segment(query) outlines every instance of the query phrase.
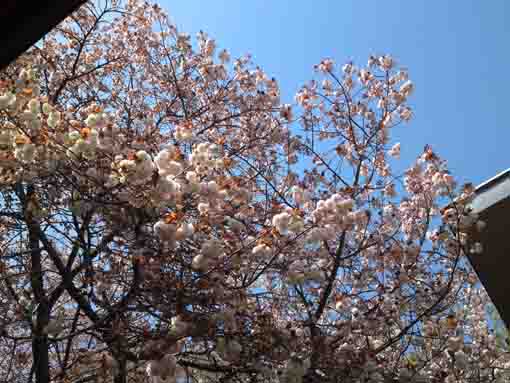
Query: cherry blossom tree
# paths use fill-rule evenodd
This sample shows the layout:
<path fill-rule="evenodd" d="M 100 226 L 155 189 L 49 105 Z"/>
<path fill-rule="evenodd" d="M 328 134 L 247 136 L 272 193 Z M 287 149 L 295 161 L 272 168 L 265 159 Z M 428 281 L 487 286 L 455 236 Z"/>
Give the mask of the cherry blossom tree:
<path fill-rule="evenodd" d="M 341 66 L 326 58 L 315 67 L 316 79 L 300 88 L 293 105 L 282 102 L 277 80 L 268 76 L 247 57 L 232 59 L 227 50 L 219 50 L 214 40 L 201 31 L 195 40 L 176 29 L 159 6 L 139 0 L 105 0 L 84 5 L 1 74 L 0 93 L 0 349 L 0 369 L 4 382 L 289 382 L 508 382 L 510 359 L 487 319 L 488 298 L 469 265 L 466 255 L 480 256 L 482 246 L 469 240 L 469 230 L 483 230 L 486 224 L 468 210 L 473 186 L 456 184 L 444 161 L 428 145 L 404 174 L 393 171 L 402 147 L 391 139 L 391 131 L 407 124 L 413 114 L 407 101 L 415 86 L 390 55 L 371 56 L 364 68 L 351 63 Z"/>

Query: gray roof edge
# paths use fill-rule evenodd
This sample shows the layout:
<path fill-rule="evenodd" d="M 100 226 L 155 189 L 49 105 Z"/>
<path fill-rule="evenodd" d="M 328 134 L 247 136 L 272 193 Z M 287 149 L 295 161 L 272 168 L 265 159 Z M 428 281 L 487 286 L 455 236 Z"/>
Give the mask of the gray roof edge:
<path fill-rule="evenodd" d="M 476 193 L 484 192 L 486 190 L 492 187 L 501 182 L 506 178 L 510 178 L 510 168 L 508 168 L 489 179 L 485 181 L 478 185 L 475 189 Z"/>
<path fill-rule="evenodd" d="M 507 169 L 481 184 L 475 189 L 475 197 L 470 201 L 470 206 L 475 213 L 479 213 L 495 205 L 501 201 L 506 200 L 510 197 L 510 169 Z"/>

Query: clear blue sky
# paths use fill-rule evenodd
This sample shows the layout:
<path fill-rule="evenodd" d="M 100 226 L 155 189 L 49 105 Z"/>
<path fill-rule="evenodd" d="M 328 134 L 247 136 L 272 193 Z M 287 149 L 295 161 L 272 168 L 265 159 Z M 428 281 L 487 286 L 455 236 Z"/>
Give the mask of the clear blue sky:
<path fill-rule="evenodd" d="M 251 53 L 255 63 L 279 80 L 284 100 L 291 102 L 298 87 L 313 76 L 312 66 L 327 56 L 339 63 L 351 60 L 364 65 L 370 54 L 390 53 L 408 70 L 417 87 L 411 102 L 415 112 L 415 118 L 410 124 L 398 128 L 393 132 L 396 139 L 402 142 L 402 161 L 407 165 L 420 153 L 425 144 L 431 144 L 440 155 L 447 159 L 452 172 L 462 181 L 470 181 L 477 184 L 510 166 L 507 149 L 510 136 L 508 122 L 510 83 L 508 73 L 510 66 L 509 42 L 510 26 L 505 29 L 505 19 L 510 20 L 510 2 L 506 0 L 412 0 L 186 0 L 160 0 L 159 4 L 167 11 L 180 30 L 194 35 L 201 29 L 216 39 L 219 47 L 229 49 L 234 56 Z"/>

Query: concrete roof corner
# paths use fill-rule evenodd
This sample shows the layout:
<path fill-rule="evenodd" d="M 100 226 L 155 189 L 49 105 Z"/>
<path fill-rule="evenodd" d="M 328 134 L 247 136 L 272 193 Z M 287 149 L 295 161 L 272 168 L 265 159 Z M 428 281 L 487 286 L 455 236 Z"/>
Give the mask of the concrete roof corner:
<path fill-rule="evenodd" d="M 470 205 L 475 213 L 479 214 L 480 219 L 487 223 L 487 227 L 480 233 L 473 231 L 471 235 L 471 240 L 481 242 L 483 249 L 482 255 L 469 254 L 469 258 L 478 276 L 499 312 L 508 329 L 510 324 L 510 201 L 510 169 L 507 169 L 478 186 L 475 192 L 475 196 Z"/>

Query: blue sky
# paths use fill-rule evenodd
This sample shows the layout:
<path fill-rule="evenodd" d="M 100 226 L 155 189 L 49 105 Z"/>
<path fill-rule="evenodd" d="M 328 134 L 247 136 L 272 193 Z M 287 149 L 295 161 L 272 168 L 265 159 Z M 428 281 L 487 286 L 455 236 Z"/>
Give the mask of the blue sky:
<path fill-rule="evenodd" d="M 201 29 L 216 39 L 219 47 L 229 49 L 234 56 L 251 52 L 254 62 L 279 80 L 284 101 L 292 102 L 295 91 L 313 76 L 313 65 L 325 57 L 330 57 L 340 64 L 350 59 L 363 66 L 370 54 L 391 53 L 402 66 L 407 67 L 417 88 L 411 100 L 416 118 L 409 124 L 395 129 L 393 138 L 402 143 L 402 166 L 410 164 L 428 142 L 448 162 L 451 170 L 459 180 L 477 184 L 509 167 L 510 163 L 506 148 L 510 137 L 506 115 L 510 108 L 507 94 L 510 90 L 510 79 L 507 73 L 510 63 L 508 48 L 510 28 L 505 28 L 504 21 L 510 17 L 510 2 L 503 0 L 482 1 L 478 0 L 449 1 L 439 0 L 307 0 L 160 0 L 159 4 L 167 11 L 180 30 L 194 35 Z"/>

